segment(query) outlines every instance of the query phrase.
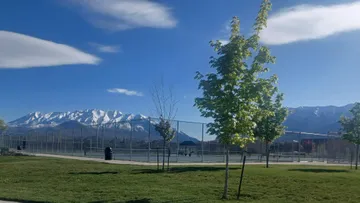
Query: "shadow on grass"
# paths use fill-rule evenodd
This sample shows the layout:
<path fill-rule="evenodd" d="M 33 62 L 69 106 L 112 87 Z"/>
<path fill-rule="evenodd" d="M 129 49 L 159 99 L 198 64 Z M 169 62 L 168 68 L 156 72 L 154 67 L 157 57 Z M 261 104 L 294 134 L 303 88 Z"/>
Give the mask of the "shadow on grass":
<path fill-rule="evenodd" d="M 0 201 L 9 201 L 23 203 L 48 203 L 50 202 L 40 201 L 24 200 L 20 199 L 12 198 L 1 198 L 0 196 Z"/>
<path fill-rule="evenodd" d="M 68 174 L 75 175 L 96 175 L 111 174 L 117 174 L 120 172 L 105 171 L 101 172 L 71 172 Z"/>
<path fill-rule="evenodd" d="M 304 172 L 321 173 L 345 173 L 349 172 L 348 170 L 336 169 L 319 169 L 311 168 L 308 168 L 304 169 L 290 169 L 287 171 L 293 171 Z"/>
<path fill-rule="evenodd" d="M 143 199 L 139 199 L 126 201 L 126 203 L 151 203 L 151 199 L 145 198 Z"/>
<path fill-rule="evenodd" d="M 198 171 L 205 172 L 224 171 L 224 167 L 173 167 L 168 171 L 165 172 L 172 173 L 177 173 L 190 172 L 194 172 Z M 152 169 L 136 169 L 132 171 L 132 172 L 136 174 L 146 174 L 159 173 L 163 173 L 163 171 L 162 170 Z"/>
<path fill-rule="evenodd" d="M 138 199 L 125 201 L 125 203 L 151 203 L 151 199 L 145 198 L 141 199 Z M 99 200 L 101 201 L 93 201 L 88 203 L 107 203 L 110 201 L 103 201 Z M 121 203 L 117 201 L 113 201 L 115 202 L 111 202 L 114 203 Z M 121 202 L 123 202 L 122 200 Z"/>
<path fill-rule="evenodd" d="M 243 201 L 254 200 L 259 199 L 257 198 L 259 197 L 248 194 L 240 194 L 240 199 L 238 200 Z"/>

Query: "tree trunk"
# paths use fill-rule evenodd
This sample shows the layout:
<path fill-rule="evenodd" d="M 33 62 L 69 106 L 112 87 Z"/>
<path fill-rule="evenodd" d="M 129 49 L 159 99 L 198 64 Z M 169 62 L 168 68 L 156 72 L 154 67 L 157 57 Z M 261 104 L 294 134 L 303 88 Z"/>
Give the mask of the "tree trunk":
<path fill-rule="evenodd" d="M 168 151 L 167 164 L 167 171 L 171 170 L 170 169 L 169 167 L 170 155 L 170 146 L 168 146 Z"/>
<path fill-rule="evenodd" d="M 357 144 L 356 147 L 356 152 L 355 157 L 356 155 L 355 160 L 356 160 L 355 163 L 355 170 L 359 169 L 358 168 L 359 154 L 359 144 Z"/>
<path fill-rule="evenodd" d="M 224 192 L 222 198 L 224 199 L 228 199 L 228 187 L 229 171 L 229 150 L 227 145 L 226 147 L 226 164 L 225 173 L 225 177 Z"/>
<path fill-rule="evenodd" d="M 157 170 L 159 170 L 159 148 L 156 148 L 157 152 Z"/>
<path fill-rule="evenodd" d="M 269 142 L 266 142 L 266 168 L 269 168 L 269 157 L 270 153 L 269 146 Z"/>
<path fill-rule="evenodd" d="M 165 150 L 166 152 L 165 148 L 166 144 L 166 140 L 164 138 L 163 145 L 163 157 L 162 170 L 165 171 L 165 152 L 166 154 Z"/>

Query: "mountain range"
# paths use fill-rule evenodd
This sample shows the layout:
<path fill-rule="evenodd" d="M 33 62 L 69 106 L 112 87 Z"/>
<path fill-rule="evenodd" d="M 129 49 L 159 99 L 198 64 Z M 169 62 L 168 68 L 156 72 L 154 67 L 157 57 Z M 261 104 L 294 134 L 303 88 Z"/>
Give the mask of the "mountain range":
<path fill-rule="evenodd" d="M 93 129 L 97 126 L 107 124 L 107 127 L 114 128 L 122 132 L 122 134 L 129 134 L 131 128 L 134 130 L 133 138 L 142 139 L 146 138 L 150 129 L 151 134 L 154 134 L 151 139 L 158 139 L 161 137 L 156 132 L 154 128 L 155 121 L 153 119 L 150 123 L 148 117 L 140 114 L 125 114 L 119 111 L 106 111 L 93 109 L 70 112 L 53 112 L 44 114 L 39 112 L 31 113 L 8 123 L 10 128 L 14 130 L 29 128 L 40 130 L 52 128 L 81 128 L 79 127 Z M 316 133 L 324 133 L 338 131 L 340 127 L 338 122 L 341 115 L 349 116 L 349 110 L 352 108 L 353 104 L 339 107 L 333 106 L 303 107 L 293 108 L 289 108 L 289 115 L 287 119 L 284 123 L 288 131 L 296 131 Z M 178 133 L 179 141 L 191 140 L 195 142 L 198 141 L 194 135 L 189 135 L 181 131 Z"/>
<path fill-rule="evenodd" d="M 31 113 L 8 123 L 10 131 L 15 134 L 18 133 L 23 133 L 30 130 L 40 132 L 62 131 L 62 135 L 72 135 L 73 128 L 78 136 L 80 128 L 82 134 L 87 137 L 94 136 L 98 134 L 104 135 L 106 137 L 113 137 L 115 136 L 120 139 L 148 140 L 149 134 L 151 141 L 162 139 L 155 128 L 156 119 L 152 119 L 140 114 L 124 114 L 119 111 L 106 111 L 94 109 L 90 109 L 86 110 L 83 110 L 71 112 L 53 112 L 44 114 L 40 112 Z M 189 141 L 199 142 L 199 140 L 179 130 L 175 141 L 180 140 L 178 142 Z"/>
<path fill-rule="evenodd" d="M 341 116 L 351 116 L 349 111 L 355 104 L 349 104 L 347 105 L 338 107 L 336 106 L 301 107 L 295 108 L 289 108 L 289 114 L 284 124 L 287 128 L 287 130 L 292 131 L 296 131 L 316 133 L 320 133 L 335 132 L 339 131 L 340 127 L 339 121 Z"/>

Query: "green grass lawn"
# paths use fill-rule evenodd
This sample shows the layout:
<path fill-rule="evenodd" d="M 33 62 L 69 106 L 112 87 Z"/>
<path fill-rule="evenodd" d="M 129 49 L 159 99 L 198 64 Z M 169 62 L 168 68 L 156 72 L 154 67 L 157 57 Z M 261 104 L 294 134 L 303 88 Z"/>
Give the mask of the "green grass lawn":
<path fill-rule="evenodd" d="M 230 174 L 230 201 L 224 201 L 220 199 L 222 193 L 224 173 L 223 167 L 173 167 L 170 173 L 157 173 L 155 168 L 147 167 L 115 165 L 82 161 L 33 157 L 0 157 L 0 200 L 13 200 L 35 202 L 117 202 L 138 203 L 171 202 L 237 202 L 236 195 L 241 167 L 232 167 Z M 245 171 L 241 202 L 360 202 L 360 172 L 348 171 L 347 168 L 329 167 L 272 166 L 272 168 L 266 169 L 262 166 L 253 166 L 247 165 Z"/>

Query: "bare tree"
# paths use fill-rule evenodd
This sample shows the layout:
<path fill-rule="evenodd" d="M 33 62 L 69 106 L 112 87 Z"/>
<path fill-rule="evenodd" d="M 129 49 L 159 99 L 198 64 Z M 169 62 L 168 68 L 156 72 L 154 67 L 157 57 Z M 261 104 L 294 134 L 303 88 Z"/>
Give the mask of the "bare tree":
<path fill-rule="evenodd" d="M 174 96 L 172 87 L 165 87 L 163 79 L 161 77 L 160 84 L 154 83 L 153 87 L 151 90 L 152 99 L 155 107 L 155 112 L 157 117 L 159 117 L 159 123 L 155 124 L 155 129 L 160 135 L 163 139 L 163 157 L 162 170 L 166 169 L 165 168 L 165 148 L 171 141 L 175 136 L 176 131 L 171 127 L 171 121 L 173 121 L 176 115 L 177 111 L 176 105 L 177 101 Z"/>

